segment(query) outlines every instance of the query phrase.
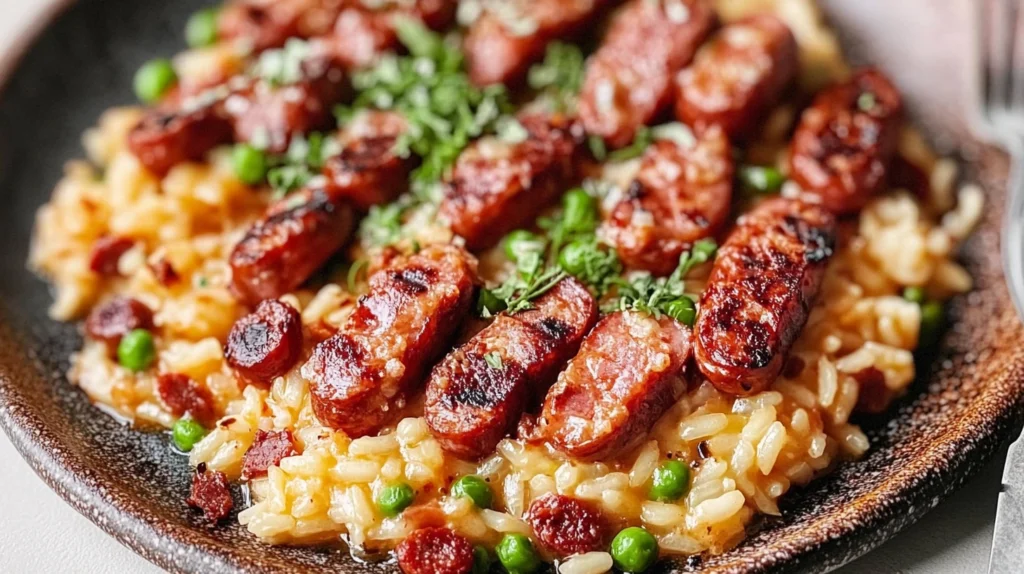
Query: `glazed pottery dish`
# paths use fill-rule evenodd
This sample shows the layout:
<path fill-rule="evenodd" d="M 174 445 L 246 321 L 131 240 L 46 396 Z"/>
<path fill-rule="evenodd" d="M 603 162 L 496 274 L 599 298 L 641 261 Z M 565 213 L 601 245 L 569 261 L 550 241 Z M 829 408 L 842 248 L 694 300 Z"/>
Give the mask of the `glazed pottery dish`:
<path fill-rule="evenodd" d="M 942 114 L 944 92 L 915 90 L 921 65 L 871 48 L 858 31 L 893 36 L 906 16 L 887 13 L 882 2 L 823 10 L 814 0 L 228 0 L 224 5 L 85 0 L 67 5 L 9 68 L 0 101 L 4 247 L 0 259 L 0 422 L 36 471 L 74 506 L 142 555 L 170 570 L 470 573 L 827 570 L 865 552 L 935 505 L 1008 438 L 1022 406 L 1021 328 L 1004 284 L 998 241 L 1006 161 Z"/>

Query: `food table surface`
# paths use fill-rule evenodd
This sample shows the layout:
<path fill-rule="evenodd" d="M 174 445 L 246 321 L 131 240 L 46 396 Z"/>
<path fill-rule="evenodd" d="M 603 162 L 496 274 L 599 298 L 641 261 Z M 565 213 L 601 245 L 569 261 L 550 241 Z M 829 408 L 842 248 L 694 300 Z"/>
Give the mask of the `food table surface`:
<path fill-rule="evenodd" d="M 65 572 L 69 573 L 130 572 L 141 574 L 161 571 L 111 538 L 65 503 L 40 480 L 20 457 L 6 436 L 0 433 L 0 505 L 6 519 L 0 531 L 0 572 Z M 881 547 L 839 571 L 844 574 L 888 572 L 937 574 L 984 571 L 987 564 L 1003 459 L 1002 453 L 961 490 L 914 525 Z M 0 0 L 0 53 L 5 53 L 16 40 L 16 33 L 24 30 L 55 0 Z"/>

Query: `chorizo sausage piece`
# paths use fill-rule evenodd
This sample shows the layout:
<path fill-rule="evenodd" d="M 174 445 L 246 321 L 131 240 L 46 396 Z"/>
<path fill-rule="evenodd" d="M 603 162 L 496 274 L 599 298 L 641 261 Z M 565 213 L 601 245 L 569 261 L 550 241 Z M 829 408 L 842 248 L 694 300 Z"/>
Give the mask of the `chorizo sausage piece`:
<path fill-rule="evenodd" d="M 218 14 L 218 34 L 221 39 L 234 40 L 243 40 L 249 43 L 255 52 L 283 46 L 290 37 L 307 38 L 324 35 L 330 31 L 337 17 L 343 3 L 336 0 L 236 0 L 225 5 Z"/>
<path fill-rule="evenodd" d="M 327 159 L 323 170 L 339 196 L 349 199 L 359 210 L 367 211 L 370 207 L 392 202 L 409 188 L 409 175 L 413 162 L 411 158 L 403 158 L 394 153 L 395 144 L 407 126 L 404 119 L 398 113 L 371 111 L 359 115 L 343 131 L 341 139 L 343 147 L 340 153 Z"/>
<path fill-rule="evenodd" d="M 590 504 L 570 497 L 553 493 L 548 493 L 535 500 L 531 505 L 527 513 L 526 520 L 531 526 L 538 540 L 549 550 L 561 556 L 570 556 L 603 549 L 608 539 L 609 527 L 607 521 L 600 511 Z"/>
<path fill-rule="evenodd" d="M 135 329 L 152 329 L 154 325 L 154 316 L 152 310 L 140 301 L 129 297 L 117 297 L 92 310 L 85 323 L 85 332 L 90 338 L 105 343 L 111 351 L 115 350 L 123 336 Z"/>
<path fill-rule="evenodd" d="M 847 82 L 824 90 L 816 97 L 811 107 L 804 111 L 793 137 L 790 153 L 790 177 L 800 185 L 807 200 L 820 203 L 838 216 L 859 211 L 885 184 L 887 168 L 895 153 L 898 142 L 902 113 L 901 95 L 886 76 L 873 68 L 857 71 Z"/>
<path fill-rule="evenodd" d="M 128 148 L 149 171 L 161 177 L 177 164 L 201 160 L 213 147 L 230 142 L 232 137 L 232 123 L 214 106 L 207 105 L 193 109 L 157 109 L 149 112 L 132 128 L 127 137 Z"/>
<path fill-rule="evenodd" d="M 794 199 L 776 198 L 764 202 L 738 220 L 737 226 L 720 249 L 701 301 L 695 327 L 695 357 L 700 370 L 720 391 L 735 395 L 754 394 L 768 387 L 780 373 L 792 344 L 802 329 L 820 286 L 827 263 L 836 247 L 837 227 L 834 217 L 822 207 Z"/>
<path fill-rule="evenodd" d="M 101 276 L 111 276 L 118 275 L 118 264 L 121 256 L 135 245 L 135 241 L 128 237 L 114 235 L 101 237 L 94 242 L 90 253 L 89 270 Z"/>
<path fill-rule="evenodd" d="M 243 380 L 257 384 L 268 385 L 277 377 L 285 374 L 300 357 L 303 340 L 301 318 L 297 310 L 287 304 L 275 299 L 268 299 L 259 303 L 254 312 L 243 317 L 234 323 L 227 338 L 225 358 L 228 363 Z"/>
<path fill-rule="evenodd" d="M 633 0 L 614 16 L 609 30 L 600 48 L 588 61 L 579 103 L 579 114 L 588 134 L 602 137 L 612 147 L 622 147 L 632 142 L 639 128 L 655 119 L 672 104 L 673 80 L 677 72 L 689 63 L 697 49 L 713 27 L 716 18 L 708 0 L 655 1 L 647 0 Z"/>
<path fill-rule="evenodd" d="M 758 14 L 724 27 L 697 55 L 693 64 L 678 75 L 676 82 L 677 87 L 676 116 L 682 122 L 697 127 L 715 124 L 722 125 L 730 139 L 741 140 L 751 135 L 759 122 L 782 95 L 784 91 L 796 76 L 799 64 L 796 40 L 787 25 L 774 15 Z"/>
<path fill-rule="evenodd" d="M 467 539 L 444 527 L 430 527 L 416 530 L 401 541 L 396 549 L 397 562 L 403 574 L 468 574 L 473 571 L 473 546 Z"/>
<path fill-rule="evenodd" d="M 214 400 L 208 388 L 198 383 L 185 374 L 177 373 L 165 373 L 158 376 L 156 385 L 158 395 L 171 414 L 177 417 L 190 416 L 207 428 L 211 428 L 215 424 L 217 419 Z"/>
<path fill-rule="evenodd" d="M 733 163 L 730 145 L 721 128 L 716 125 L 698 131 L 692 142 L 660 140 L 652 144 L 644 154 L 639 172 L 622 200 L 613 207 L 601 229 L 602 237 L 616 249 L 621 259 L 630 268 L 647 270 L 657 275 L 667 275 L 676 268 L 681 253 L 698 240 L 712 236 L 721 229 L 729 216 L 732 191 Z"/>
<path fill-rule="evenodd" d="M 576 458 L 602 458 L 623 452 L 641 442 L 657 420 L 686 391 L 685 368 L 691 354 L 691 331 L 667 315 L 657 319 L 645 313 L 626 311 L 608 315 L 598 323 L 584 341 L 579 351 L 547 395 L 541 417 L 542 435 L 559 450 Z"/>
<path fill-rule="evenodd" d="M 446 185 L 439 213 L 449 224 L 453 232 L 465 238 L 467 247 L 474 251 L 483 250 L 495 244 L 511 230 L 530 225 L 541 211 L 556 200 L 576 179 L 577 164 L 582 150 L 583 134 L 578 123 L 560 116 L 547 117 L 536 115 L 519 119 L 529 134 L 526 140 L 518 143 L 505 143 L 494 137 L 486 137 L 474 142 L 462 152 Z"/>
<path fill-rule="evenodd" d="M 499 441 L 514 429 L 531 398 L 544 392 L 567 362 L 576 352 L 584 336 L 596 320 L 598 310 L 596 302 L 585 287 L 573 278 L 563 280 L 535 301 L 533 309 L 515 314 L 501 313 L 492 323 L 450 354 L 434 368 L 428 381 L 425 417 L 431 432 L 444 449 L 462 458 L 475 459 L 492 452 Z"/>
<path fill-rule="evenodd" d="M 338 17 L 333 30 L 331 41 L 338 59 L 349 69 L 361 68 L 372 64 L 382 53 L 399 48 L 399 39 L 395 29 L 395 19 L 401 17 L 410 18 L 421 21 L 428 29 L 442 30 L 450 25 L 454 18 L 457 2 L 453 0 L 416 0 L 412 2 L 396 1 L 373 10 L 365 5 L 356 5 L 345 8 Z"/>
<path fill-rule="evenodd" d="M 216 523 L 229 515 L 234 505 L 226 475 L 222 472 L 208 469 L 205 463 L 200 463 L 197 467 L 191 484 L 189 496 L 185 501 L 189 506 L 200 509 L 203 513 L 205 519 L 212 523 Z"/>
<path fill-rule="evenodd" d="M 393 412 L 404 406 L 407 396 L 418 388 L 431 364 L 447 349 L 461 322 L 471 311 L 476 281 L 476 261 L 459 247 L 437 245 L 427 247 L 415 255 L 394 258 L 387 267 L 373 274 L 369 280 L 369 292 L 360 298 L 357 307 L 335 335 L 316 346 L 310 359 L 302 368 L 302 375 L 309 381 L 314 413 L 321 422 L 352 437 L 364 436 L 379 429 Z"/>
<path fill-rule="evenodd" d="M 334 126 L 333 107 L 344 100 L 350 94 L 350 85 L 343 70 L 324 54 L 317 54 L 306 59 L 302 64 L 302 79 L 288 85 L 276 86 L 262 80 L 251 83 L 228 96 L 223 105 L 225 111 L 231 118 L 236 141 L 258 142 L 270 153 L 282 153 L 286 151 L 293 136 Z"/>
<path fill-rule="evenodd" d="M 275 299 L 299 287 L 337 251 L 341 248 L 350 236 L 353 228 L 353 212 L 347 204 L 332 197 L 329 189 L 318 188 L 299 191 L 271 207 L 267 216 L 255 223 L 233 250 L 229 258 L 232 271 L 231 288 L 236 297 L 253 306 L 264 299 Z"/>
<path fill-rule="evenodd" d="M 513 87 L 522 83 L 530 66 L 544 57 L 547 44 L 554 40 L 571 38 L 579 34 L 595 21 L 609 0 L 510 0 L 501 4 L 499 9 L 485 5 L 483 11 L 469 27 L 463 44 L 469 76 L 476 85 L 505 84 Z"/>
<path fill-rule="evenodd" d="M 278 466 L 283 458 L 296 455 L 294 439 L 290 430 L 284 430 L 270 431 L 258 430 L 252 444 L 245 453 L 243 457 L 243 465 L 241 475 L 242 480 L 249 480 L 265 476 L 270 466 Z"/>

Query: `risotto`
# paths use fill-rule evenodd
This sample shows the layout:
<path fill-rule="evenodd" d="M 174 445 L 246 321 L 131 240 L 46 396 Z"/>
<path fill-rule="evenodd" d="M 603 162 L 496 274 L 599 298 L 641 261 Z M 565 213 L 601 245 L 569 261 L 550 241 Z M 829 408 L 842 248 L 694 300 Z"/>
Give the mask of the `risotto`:
<path fill-rule="evenodd" d="M 86 337 L 67 377 L 92 399 L 139 423 L 172 429 L 172 441 L 197 471 L 190 502 L 215 521 L 232 509 L 227 481 L 247 484 L 249 495 L 236 520 L 267 544 L 345 544 L 362 557 L 387 559 L 393 549 L 405 571 L 467 571 L 493 562 L 516 574 L 556 560 L 562 574 L 644 570 L 658 558 L 724 552 L 740 543 L 755 515 L 779 515 L 779 498 L 872 446 L 854 420 L 858 412 L 882 413 L 915 379 L 914 352 L 935 342 L 945 300 L 971 289 L 971 279 L 954 257 L 984 208 L 980 188 L 958 184 L 955 163 L 936 156 L 914 129 L 901 121 L 876 73 L 851 72 L 812 0 L 632 0 L 628 2 L 361 2 L 237 0 L 188 22 L 189 50 L 141 69 L 134 86 L 147 108 L 111 109 L 83 137 L 88 160 L 71 161 L 50 200 L 38 213 L 29 264 L 55 287 L 51 316 L 64 322 L 87 317 Z M 611 343 L 608 363 L 667 328 L 668 346 L 642 356 L 665 375 L 635 392 L 644 408 L 596 402 L 585 407 L 625 429 L 598 450 L 573 449 L 548 434 L 555 411 L 579 412 L 578 387 L 623 398 L 623 383 L 602 380 L 598 333 L 617 327 L 633 338 Z M 794 282 L 779 280 L 789 306 L 775 314 L 772 291 L 741 312 L 727 306 L 747 293 L 726 261 L 757 262 L 739 236 L 763 233 L 757 219 L 782 203 L 816 210 L 824 224 L 786 214 L 784 228 L 819 251 L 800 256 Z M 562 317 L 550 353 L 516 376 L 518 340 L 487 338 L 529 330 L 563 282 L 577 282 L 593 313 L 564 318 L 573 303 L 555 299 L 551 316 Z M 414 313 L 402 305 L 433 285 L 403 278 L 409 266 L 453 250 L 463 255 L 467 289 L 454 280 Z M 502 418 L 488 435 L 442 433 L 434 408 L 455 408 Z M 363 375 L 376 402 L 342 403 L 340 380 L 369 354 L 382 360 L 381 374 Z M 770 334 L 737 347 L 756 356 L 745 379 L 723 356 L 721 338 L 771 323 Z M 383 304 L 404 321 L 383 334 L 359 331 L 361 318 Z M 479 368 L 503 372 L 498 380 L 473 378 L 473 345 L 481 346 Z M 592 55 L 569 43 L 589 29 L 600 29 Z M 834 111 L 843 89 L 857 89 L 852 110 Z M 485 398 L 450 389 L 467 376 Z M 850 143 L 887 133 L 892 145 Z M 655 369 L 640 362 L 640 381 L 655 380 Z M 453 559 L 444 563 L 435 552 L 446 543 Z M 448 89 L 457 104 L 436 103 Z M 566 323 L 582 326 L 573 341 Z"/>

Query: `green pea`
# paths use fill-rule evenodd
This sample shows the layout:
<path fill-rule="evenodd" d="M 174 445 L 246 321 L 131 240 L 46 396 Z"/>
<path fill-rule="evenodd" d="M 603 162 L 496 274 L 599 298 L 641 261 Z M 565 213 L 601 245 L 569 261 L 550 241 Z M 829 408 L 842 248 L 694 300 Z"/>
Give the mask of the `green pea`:
<path fill-rule="evenodd" d="M 177 82 L 177 75 L 170 60 L 161 58 L 149 61 L 139 68 L 134 77 L 134 88 L 137 98 L 144 103 L 151 104 L 158 102 Z"/>
<path fill-rule="evenodd" d="M 186 41 L 188 45 L 193 48 L 197 48 L 209 46 L 215 43 L 218 38 L 218 11 L 212 8 L 208 8 L 194 12 L 187 22 L 185 32 Z"/>
<path fill-rule="evenodd" d="M 579 232 L 589 231 L 595 228 L 599 217 L 598 209 L 596 200 L 580 187 L 566 193 L 562 198 L 564 227 L 568 230 Z"/>
<path fill-rule="evenodd" d="M 757 194 L 773 194 L 778 192 L 786 180 L 779 170 L 774 168 L 761 166 L 742 166 L 739 171 L 739 178 L 744 188 Z"/>
<path fill-rule="evenodd" d="M 587 258 L 593 251 L 592 246 L 585 242 L 581 241 L 574 241 L 563 247 L 559 256 L 559 265 L 567 272 L 575 276 L 582 275 L 586 270 L 586 264 Z"/>
<path fill-rule="evenodd" d="M 266 154 L 262 151 L 248 144 L 239 144 L 235 146 L 232 155 L 232 162 L 234 171 L 239 180 L 249 185 L 256 185 L 260 183 L 265 179 L 268 167 Z"/>
<path fill-rule="evenodd" d="M 933 345 L 938 341 L 940 332 L 942 328 L 944 320 L 944 312 L 942 303 L 935 301 L 929 301 L 921 304 L 921 319 L 918 349 Z"/>
<path fill-rule="evenodd" d="M 527 253 L 541 253 L 545 247 L 545 240 L 536 234 L 526 230 L 515 230 L 508 234 L 504 241 L 504 250 L 509 259 L 513 261 L 518 261 L 521 256 Z"/>
<path fill-rule="evenodd" d="M 392 517 L 396 516 L 413 503 L 415 496 L 415 492 L 409 484 L 401 483 L 385 486 L 377 497 L 376 503 L 379 510 L 388 517 Z"/>
<path fill-rule="evenodd" d="M 922 304 L 925 300 L 925 295 L 924 291 L 921 287 L 911 286 L 907 286 L 903 291 L 902 297 L 906 300 L 918 304 Z"/>
<path fill-rule="evenodd" d="M 695 321 L 696 311 L 695 305 L 692 299 L 684 296 L 667 304 L 665 311 L 669 316 L 683 324 L 692 327 Z"/>
<path fill-rule="evenodd" d="M 480 508 L 490 508 L 492 503 L 493 495 L 492 491 L 487 483 L 481 477 L 474 475 L 467 475 L 458 479 L 451 487 L 451 494 L 456 497 L 466 497 L 472 500 L 475 505 Z"/>
<path fill-rule="evenodd" d="M 188 418 L 183 418 L 175 422 L 172 428 L 172 438 L 178 449 L 184 452 L 190 452 L 195 444 L 201 440 L 206 434 L 206 430 L 200 423 Z"/>
<path fill-rule="evenodd" d="M 489 552 L 484 546 L 476 545 L 473 550 L 473 565 L 472 574 L 486 574 L 489 572 L 492 559 Z"/>
<path fill-rule="evenodd" d="M 135 329 L 122 337 L 117 349 L 118 362 L 127 369 L 137 372 L 142 371 L 149 367 L 156 357 L 156 351 L 154 341 L 150 332 L 144 329 Z"/>
<path fill-rule="evenodd" d="M 529 574 L 539 569 L 541 563 L 538 554 L 529 538 L 520 534 L 506 534 L 495 548 L 499 561 L 509 574 Z"/>
<path fill-rule="evenodd" d="M 619 532 L 612 541 L 610 550 L 615 566 L 622 571 L 631 573 L 642 572 L 654 565 L 658 558 L 658 547 L 656 538 L 644 529 L 639 527 L 629 527 Z"/>
<path fill-rule="evenodd" d="M 658 467 L 653 473 L 652 484 L 649 491 L 649 498 L 656 501 L 667 502 L 678 500 L 688 492 L 690 484 L 690 471 L 686 465 L 676 460 L 669 460 Z"/>

